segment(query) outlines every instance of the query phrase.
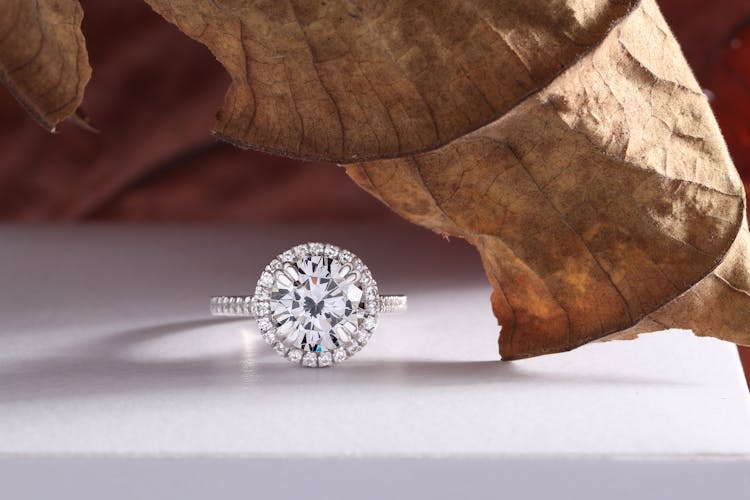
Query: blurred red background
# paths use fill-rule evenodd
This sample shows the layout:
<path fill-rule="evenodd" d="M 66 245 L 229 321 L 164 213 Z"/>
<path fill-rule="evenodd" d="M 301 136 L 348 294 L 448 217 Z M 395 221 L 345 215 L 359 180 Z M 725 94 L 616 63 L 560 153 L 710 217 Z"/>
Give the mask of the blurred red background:
<path fill-rule="evenodd" d="M 397 217 L 352 183 L 338 167 L 269 156 L 261 153 L 239 150 L 211 139 L 208 133 L 229 80 L 224 71 L 205 48 L 183 35 L 140 2 L 82 0 L 86 14 L 83 25 L 94 73 L 82 107 L 100 133 L 94 134 L 71 125 L 61 125 L 59 134 L 49 135 L 31 120 L 5 89 L 0 89 L 0 152 L 0 219 L 8 221 L 245 221 L 251 222 L 381 220 Z M 750 2 L 746 0 L 660 0 L 660 4 L 701 84 L 707 91 L 736 164 L 745 179 L 750 182 Z M 747 373 L 750 376 L 750 349 L 741 349 Z"/>

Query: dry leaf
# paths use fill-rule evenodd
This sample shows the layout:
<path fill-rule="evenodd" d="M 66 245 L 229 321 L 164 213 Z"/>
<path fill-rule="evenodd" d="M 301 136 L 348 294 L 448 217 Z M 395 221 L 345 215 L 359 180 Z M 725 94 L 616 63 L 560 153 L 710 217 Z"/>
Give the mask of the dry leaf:
<path fill-rule="evenodd" d="M 0 5 L 0 81 L 7 86 L 17 99 L 42 126 L 53 132 L 59 122 L 73 114 L 81 103 L 84 89 L 90 78 L 91 72 L 83 36 L 80 29 L 83 13 L 78 0 L 1 0 Z"/>
<path fill-rule="evenodd" d="M 439 232 L 463 237 L 478 247 L 494 289 L 493 307 L 503 326 L 500 343 L 504 358 L 517 358 L 564 350 L 629 329 L 628 333 L 667 326 L 689 326 L 697 332 L 744 343 L 750 342 L 745 314 L 749 309 L 743 191 L 707 103 L 654 2 L 559 1 L 513 2 L 377 2 L 359 6 L 349 2 L 234 3 L 149 0 L 155 9 L 190 35 L 209 46 L 234 79 L 219 118 L 217 134 L 237 144 L 291 155 L 345 162 L 369 160 L 346 168 L 354 179 L 404 217 Z"/>
<path fill-rule="evenodd" d="M 358 183 L 403 216 L 436 231 L 465 238 L 479 249 L 494 291 L 491 303 L 502 325 L 501 354 L 509 359 L 567 350 L 593 340 L 675 326 L 692 328 L 698 333 L 750 345 L 748 251 L 744 191 L 706 101 L 654 2 L 582 0 L 391 2 L 262 2 L 194 0 L 147 0 L 155 10 L 209 48 L 229 72 L 232 82 L 219 115 L 215 134 L 238 145 L 294 156 L 346 163 L 348 172 Z"/>
<path fill-rule="evenodd" d="M 437 148 L 499 118 L 530 93 L 551 80 L 605 33 L 611 22 L 628 13 L 627 2 L 582 2 L 578 13 L 562 1 L 537 0 L 408 2 L 404 1 L 353 2 L 342 0 L 271 2 L 216 2 L 209 0 L 146 0 L 155 10 L 187 34 L 208 46 L 233 79 L 219 114 L 215 134 L 237 145 L 305 158 L 315 158 L 342 163 L 396 157 Z"/>

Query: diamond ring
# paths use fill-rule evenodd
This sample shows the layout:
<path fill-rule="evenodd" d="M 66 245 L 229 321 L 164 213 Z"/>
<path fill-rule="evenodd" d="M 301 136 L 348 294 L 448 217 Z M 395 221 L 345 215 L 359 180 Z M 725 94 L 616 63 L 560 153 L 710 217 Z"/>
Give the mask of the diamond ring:
<path fill-rule="evenodd" d="M 294 363 L 309 367 L 323 367 L 342 362 L 366 346 L 375 330 L 379 313 L 405 312 L 407 301 L 404 295 L 379 295 L 377 285 L 366 265 L 352 253 L 329 244 L 308 243 L 296 246 L 280 254 L 264 268 L 252 296 L 215 296 L 211 298 L 210 311 L 213 316 L 240 316 L 256 318 L 261 336 L 278 353 Z"/>

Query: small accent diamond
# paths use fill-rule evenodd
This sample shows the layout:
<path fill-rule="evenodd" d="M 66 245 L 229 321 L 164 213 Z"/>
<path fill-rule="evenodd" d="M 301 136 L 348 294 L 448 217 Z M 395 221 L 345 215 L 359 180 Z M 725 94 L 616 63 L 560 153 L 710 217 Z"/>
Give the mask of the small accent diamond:
<path fill-rule="evenodd" d="M 298 349 L 294 349 L 290 351 L 289 352 L 287 356 L 289 360 L 290 361 L 294 363 L 299 363 L 301 360 L 303 356 L 303 352 Z"/>
<path fill-rule="evenodd" d="M 272 327 L 271 321 L 267 318 L 262 318 L 258 320 L 258 326 L 260 331 L 263 332 L 268 332 Z"/>
<path fill-rule="evenodd" d="M 273 346 L 276 342 L 276 337 L 274 333 L 269 332 L 261 335 L 263 338 L 268 344 Z"/>
<path fill-rule="evenodd" d="M 317 356 L 315 353 L 310 352 L 306 353 L 305 353 L 302 359 L 302 364 L 307 367 L 316 367 L 317 365 Z"/>
<path fill-rule="evenodd" d="M 274 280 L 273 276 L 270 272 L 264 271 L 261 275 L 259 282 L 263 285 L 267 287 L 271 286 L 273 284 Z"/>
<path fill-rule="evenodd" d="M 373 333 L 366 330 L 362 330 L 364 331 L 359 332 L 359 335 L 358 340 L 361 345 L 364 345 L 369 342 L 373 334 Z"/>
<path fill-rule="evenodd" d="M 346 352 L 344 348 L 338 348 L 333 351 L 333 358 L 334 362 L 339 363 L 344 361 L 347 357 L 347 356 Z"/>
<path fill-rule="evenodd" d="M 330 351 L 326 351 L 328 352 L 323 352 L 318 355 L 318 366 L 321 367 L 330 366 L 332 363 L 332 356 Z"/>
<path fill-rule="evenodd" d="M 293 261 L 295 257 L 295 253 L 294 250 L 288 250 L 284 252 L 283 252 L 280 257 L 283 262 L 288 262 Z"/>
<path fill-rule="evenodd" d="M 275 259 L 265 268 L 269 271 L 273 271 L 277 270 L 281 268 L 281 263 L 279 260 Z"/>
<path fill-rule="evenodd" d="M 361 279 L 361 283 L 365 285 L 372 284 L 370 285 L 375 285 L 375 283 L 370 272 L 367 268 L 366 268 L 362 270 Z"/>
<path fill-rule="evenodd" d="M 346 351 L 350 356 L 360 351 L 362 347 L 357 343 L 355 342 L 350 345 L 346 347 Z"/>
<path fill-rule="evenodd" d="M 268 290 L 262 287 L 256 287 L 255 293 L 254 296 L 256 299 L 264 300 L 268 300 L 270 297 Z"/>
<path fill-rule="evenodd" d="M 279 342 L 273 346 L 276 351 L 277 352 L 282 355 L 284 355 L 288 350 L 288 349 L 283 343 Z"/>
<path fill-rule="evenodd" d="M 377 324 L 377 320 L 375 316 L 368 316 L 364 319 L 363 324 L 364 328 L 368 330 L 371 330 L 375 328 Z"/>
<path fill-rule="evenodd" d="M 270 311 L 270 307 L 268 302 L 264 301 L 260 301 L 255 303 L 255 307 L 254 308 L 256 317 L 259 317 L 267 315 Z"/>

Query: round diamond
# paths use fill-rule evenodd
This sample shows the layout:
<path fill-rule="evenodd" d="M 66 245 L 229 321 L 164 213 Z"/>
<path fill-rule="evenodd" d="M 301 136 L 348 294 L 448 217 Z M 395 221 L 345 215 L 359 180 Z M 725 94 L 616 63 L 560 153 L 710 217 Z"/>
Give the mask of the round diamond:
<path fill-rule="evenodd" d="M 374 328 L 377 302 L 377 290 L 370 280 L 363 281 L 363 274 L 369 275 L 367 269 L 356 256 L 335 246 L 316 243 L 295 246 L 292 251 L 286 251 L 274 261 L 284 263 L 272 272 L 264 272 L 259 283 L 259 289 L 265 292 L 262 299 L 254 301 L 254 308 L 259 318 L 259 327 L 266 341 L 293 362 L 309 366 L 326 366 L 343 361 L 359 350 L 358 339 L 362 344 L 370 337 L 363 332 Z"/>
<path fill-rule="evenodd" d="M 347 267 L 335 260 L 324 256 L 307 256 L 296 260 L 284 273 L 278 275 L 272 287 L 270 305 L 271 319 L 276 327 L 276 335 L 285 339 L 286 344 L 306 351 L 319 353 L 333 350 L 341 346 L 356 332 L 365 315 L 365 302 L 362 288 L 346 271 Z"/>

